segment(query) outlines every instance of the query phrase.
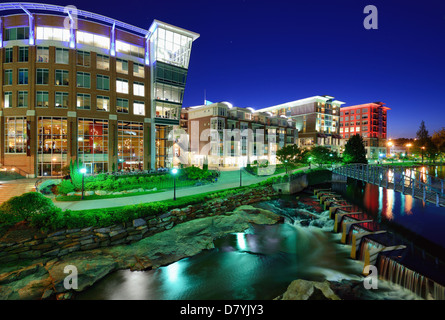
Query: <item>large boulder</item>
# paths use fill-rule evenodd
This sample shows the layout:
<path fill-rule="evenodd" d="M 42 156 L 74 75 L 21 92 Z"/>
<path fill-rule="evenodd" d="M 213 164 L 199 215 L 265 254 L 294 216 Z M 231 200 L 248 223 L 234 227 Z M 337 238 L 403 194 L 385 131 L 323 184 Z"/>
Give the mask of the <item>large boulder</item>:
<path fill-rule="evenodd" d="M 303 280 L 304 279 L 293 280 L 289 286 L 286 292 L 281 295 L 274 300 L 342 300 L 331 290 L 329 281 L 319 282 Z"/>

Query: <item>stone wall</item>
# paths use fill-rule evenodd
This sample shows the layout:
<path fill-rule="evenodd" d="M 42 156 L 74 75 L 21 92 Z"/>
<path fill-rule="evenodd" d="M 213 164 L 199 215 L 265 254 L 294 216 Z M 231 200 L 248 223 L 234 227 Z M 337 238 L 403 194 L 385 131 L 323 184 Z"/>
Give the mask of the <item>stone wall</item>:
<path fill-rule="evenodd" d="M 60 230 L 50 233 L 40 233 L 18 242 L 0 242 L 0 263 L 4 263 L 18 260 L 59 257 L 76 251 L 89 250 L 99 248 L 132 243 L 159 232 L 173 228 L 176 224 L 198 218 L 217 215 L 223 215 L 234 210 L 238 206 L 250 204 L 266 200 L 278 194 L 271 186 L 261 188 L 251 189 L 229 197 L 225 199 L 214 199 L 201 204 L 191 205 L 184 208 L 170 210 L 164 214 L 136 219 L 131 222 L 114 225 L 109 227 Z"/>

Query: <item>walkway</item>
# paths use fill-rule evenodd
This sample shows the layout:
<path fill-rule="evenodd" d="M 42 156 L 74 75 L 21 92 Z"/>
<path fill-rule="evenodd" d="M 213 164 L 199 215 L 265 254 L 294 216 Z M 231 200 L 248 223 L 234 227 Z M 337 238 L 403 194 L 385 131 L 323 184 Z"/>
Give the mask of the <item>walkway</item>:
<path fill-rule="evenodd" d="M 0 204 L 8 200 L 12 197 L 21 195 L 26 192 L 35 191 L 35 183 L 38 179 L 19 179 L 15 180 L 0 180 Z"/>
<path fill-rule="evenodd" d="M 54 201 L 55 205 L 62 209 L 78 210 L 95 209 L 117 207 L 157 201 L 167 200 L 173 198 L 173 190 L 171 189 L 166 191 L 152 194 L 133 196 L 118 198 L 92 200 L 88 200 L 68 202 L 66 201 L 60 202 Z M 207 184 L 202 186 L 179 188 L 176 191 L 176 198 L 187 196 L 216 191 L 239 187 L 240 185 L 240 175 L 239 171 L 222 171 L 217 183 Z M 264 176 L 256 177 L 243 171 L 242 176 L 242 185 L 245 186 L 261 182 L 271 177 L 269 176 Z M 307 168 L 301 168 L 297 170 L 303 170 Z M 278 175 L 276 176 L 283 175 L 283 173 Z"/>

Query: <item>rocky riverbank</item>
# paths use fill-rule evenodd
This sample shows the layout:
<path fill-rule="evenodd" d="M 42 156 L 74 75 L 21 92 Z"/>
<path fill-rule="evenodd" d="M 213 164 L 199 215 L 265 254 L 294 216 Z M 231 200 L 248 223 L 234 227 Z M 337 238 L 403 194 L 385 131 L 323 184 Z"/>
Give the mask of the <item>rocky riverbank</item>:
<path fill-rule="evenodd" d="M 204 250 L 213 248 L 213 240 L 230 233 L 241 232 L 249 228 L 250 224 L 275 224 L 283 219 L 270 211 L 259 209 L 245 204 L 224 215 L 201 218 L 181 223 L 168 230 L 153 235 L 131 244 L 100 248 L 70 253 L 59 257 L 22 261 L 2 265 L 0 272 L 0 299 L 69 299 L 77 291 L 81 291 L 91 286 L 108 274 L 118 269 L 145 270 L 169 264 L 183 258 L 192 256 Z M 78 289 L 73 291 L 65 289 L 64 282 L 69 273 L 64 272 L 66 266 L 75 266 L 78 273 Z"/>

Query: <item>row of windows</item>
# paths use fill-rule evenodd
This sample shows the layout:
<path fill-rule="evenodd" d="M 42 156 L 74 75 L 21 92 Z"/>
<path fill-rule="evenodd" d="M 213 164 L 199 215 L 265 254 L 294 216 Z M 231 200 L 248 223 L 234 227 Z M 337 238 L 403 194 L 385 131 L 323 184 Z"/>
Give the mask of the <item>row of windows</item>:
<path fill-rule="evenodd" d="M 79 93 L 77 95 L 76 108 L 82 110 L 91 110 L 91 95 Z M 55 108 L 68 108 L 69 102 L 68 104 L 69 93 L 65 92 L 55 92 Z M 36 107 L 44 108 L 49 106 L 49 92 L 45 91 L 36 91 Z M 96 98 L 96 111 L 110 111 L 110 97 L 98 95 Z M 116 111 L 119 113 L 129 114 L 129 99 L 117 98 L 116 101 Z M 28 107 L 28 91 L 18 91 L 17 96 L 17 107 L 22 108 Z M 133 101 L 133 113 L 136 115 L 145 115 L 145 103 L 142 101 Z M 12 108 L 12 92 L 4 92 L 4 108 Z"/>
<path fill-rule="evenodd" d="M 55 86 L 69 86 L 69 71 L 65 70 L 55 70 Z M 90 73 L 82 72 L 77 72 L 77 81 L 76 83 L 77 87 L 91 89 L 91 77 Z M 49 85 L 49 69 L 44 69 L 38 68 L 36 71 L 36 84 L 41 85 Z M 101 75 L 96 75 L 96 89 L 108 91 L 110 90 L 110 81 L 109 76 Z M 129 94 L 129 89 L 128 80 L 118 78 L 116 81 L 116 91 L 119 93 Z M 20 68 L 18 71 L 18 85 L 25 85 L 29 84 L 28 72 L 28 68 Z M 145 85 L 141 82 L 133 81 L 133 94 L 139 96 L 145 96 Z M 4 85 L 13 85 L 13 69 L 8 69 L 4 71 Z M 181 102 L 182 100 L 182 93 L 181 95 Z"/>
<path fill-rule="evenodd" d="M 78 66 L 89 67 L 91 66 L 91 53 L 86 51 L 76 50 L 76 63 Z M 69 64 L 69 49 L 60 48 L 56 48 L 55 63 L 60 64 Z M 50 63 L 49 47 L 37 47 L 36 62 L 43 63 Z M 97 54 L 96 61 L 96 68 L 99 69 L 109 71 L 110 69 L 110 57 L 106 55 Z M 116 72 L 124 74 L 128 74 L 129 66 L 129 61 L 117 58 L 116 61 Z M 19 47 L 18 62 L 29 62 L 29 52 L 28 47 Z M 139 77 L 145 77 L 144 64 L 133 63 L 133 75 Z M 5 48 L 4 63 L 9 63 L 13 62 L 13 48 Z"/>
<path fill-rule="evenodd" d="M 36 27 L 36 40 L 50 40 L 55 41 L 70 42 L 71 39 L 70 30 L 65 28 L 43 27 Z M 82 44 L 89 45 L 109 50 L 110 48 L 110 38 L 106 36 L 91 33 L 83 31 L 77 31 L 75 37 L 77 43 Z M 141 58 L 145 57 L 145 48 L 117 40 L 116 43 L 116 51 L 122 53 Z M 22 40 L 29 39 L 29 27 L 16 27 L 12 28 L 5 29 L 5 41 L 14 40 Z"/>

